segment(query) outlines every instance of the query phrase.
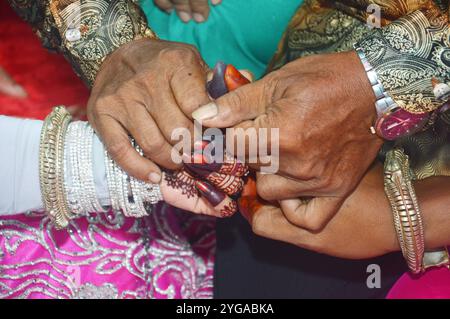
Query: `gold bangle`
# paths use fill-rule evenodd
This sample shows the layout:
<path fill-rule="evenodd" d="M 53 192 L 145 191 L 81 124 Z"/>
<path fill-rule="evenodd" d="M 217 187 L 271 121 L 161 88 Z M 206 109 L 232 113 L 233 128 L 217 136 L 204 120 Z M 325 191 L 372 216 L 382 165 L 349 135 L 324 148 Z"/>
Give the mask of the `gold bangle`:
<path fill-rule="evenodd" d="M 64 140 L 68 125 L 71 119 L 70 113 L 64 107 L 60 106 L 55 108 L 47 117 L 44 122 L 41 133 L 40 142 L 39 174 L 41 193 L 45 210 L 57 229 L 68 227 L 70 211 L 67 203 L 64 182 Z"/>
<path fill-rule="evenodd" d="M 404 153 L 403 149 L 396 148 L 387 153 L 384 168 L 384 179 L 385 191 L 391 205 L 397 235 L 403 255 L 407 262 L 409 269 L 416 274 L 424 270 L 423 263 L 424 251 L 425 247 L 424 240 L 424 230 L 420 210 L 414 189 L 411 180 L 411 176 L 408 156 Z"/>

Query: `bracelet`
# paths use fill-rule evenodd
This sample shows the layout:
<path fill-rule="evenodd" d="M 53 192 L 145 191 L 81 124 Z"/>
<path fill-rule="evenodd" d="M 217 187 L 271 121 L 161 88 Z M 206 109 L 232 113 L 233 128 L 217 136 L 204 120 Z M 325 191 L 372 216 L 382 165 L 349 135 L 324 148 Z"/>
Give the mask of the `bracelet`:
<path fill-rule="evenodd" d="M 93 161 L 93 143 L 94 131 L 87 122 L 76 122 L 70 123 L 71 117 L 67 110 L 63 107 L 56 107 L 46 119 L 41 132 L 40 149 L 39 172 L 41 191 L 45 210 L 57 229 L 67 228 L 70 220 L 90 212 L 104 212 L 105 210 L 101 205 L 96 194 Z M 163 199 L 159 185 L 146 183 L 130 176 L 115 163 L 106 151 L 104 155 L 106 168 L 107 182 L 113 210 L 121 210 L 125 216 L 138 218 L 148 215 L 151 211 L 151 205 L 155 204 Z M 132 144 L 142 157 L 144 151 L 131 139 Z M 71 183 L 67 182 L 70 177 Z"/>
<path fill-rule="evenodd" d="M 87 122 L 83 122 L 83 135 L 81 139 L 84 143 L 79 150 L 80 153 L 81 163 L 79 174 L 81 181 L 84 186 L 83 188 L 87 202 L 87 212 L 106 212 L 102 206 L 99 202 L 96 193 L 93 168 L 93 152 L 92 148 L 93 142 L 94 132 L 91 126 Z"/>
<path fill-rule="evenodd" d="M 420 210 L 414 189 L 411 180 L 411 176 L 408 156 L 404 153 L 403 149 L 396 148 L 387 153 L 384 168 L 385 179 L 384 179 L 385 191 L 391 205 L 395 228 L 403 255 L 411 272 L 415 274 L 422 272 L 424 269 L 423 262 L 425 245 L 424 242 L 424 230 Z"/>
<path fill-rule="evenodd" d="M 63 107 L 55 107 L 45 120 L 42 128 L 40 140 L 39 173 L 40 185 L 42 198 L 45 210 L 57 229 L 61 229 L 68 226 L 70 211 L 67 202 L 64 181 L 64 139 L 71 116 L 69 112 Z"/>
<path fill-rule="evenodd" d="M 366 72 L 369 81 L 371 85 L 376 98 L 375 106 L 378 117 L 382 116 L 385 111 L 394 107 L 398 105 L 394 101 L 385 90 L 383 86 L 378 77 L 377 73 L 368 60 L 363 50 L 355 44 L 354 48 Z M 373 125 L 370 129 L 372 134 L 376 134 L 376 130 Z"/>
<path fill-rule="evenodd" d="M 136 179 L 134 177 L 130 176 L 118 166 L 105 149 L 105 160 L 107 181 L 112 207 L 115 210 L 122 210 L 123 214 L 128 217 L 138 218 L 146 216 L 151 212 L 151 205 L 155 204 L 163 199 L 159 185 L 147 183 Z M 132 140 L 130 141 L 138 153 L 143 157 L 143 152 L 139 146 Z"/>
<path fill-rule="evenodd" d="M 67 180 L 66 182 L 67 198 L 70 211 L 74 215 L 81 215 L 83 211 L 83 207 L 81 191 L 82 191 L 80 177 L 78 173 L 78 164 L 79 166 L 77 148 L 78 142 L 81 138 L 80 131 L 81 122 L 76 121 L 70 124 L 67 131 L 66 137 L 65 150 L 65 155 L 66 153 L 69 159 L 64 162 L 70 165 L 70 169 L 71 181 L 71 185 L 68 185 Z M 65 167 L 65 171 L 67 171 L 67 167 Z"/>

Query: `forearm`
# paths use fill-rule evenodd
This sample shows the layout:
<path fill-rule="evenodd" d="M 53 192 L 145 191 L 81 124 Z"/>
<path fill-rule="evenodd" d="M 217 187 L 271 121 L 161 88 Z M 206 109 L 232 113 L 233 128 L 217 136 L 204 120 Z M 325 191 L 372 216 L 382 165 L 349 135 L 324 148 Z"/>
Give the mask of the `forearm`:
<path fill-rule="evenodd" d="M 98 71 L 102 63 L 109 54 L 124 44 L 143 37 L 156 38 L 155 34 L 147 27 L 147 22 L 144 15 L 137 4 L 130 0 L 104 0 L 100 1 L 92 0 L 81 1 L 71 0 L 62 1 L 50 0 L 10 0 L 11 4 L 18 14 L 32 25 L 42 40 L 45 47 L 62 52 L 72 65 L 77 74 L 83 79 L 88 86 L 92 86 Z"/>
<path fill-rule="evenodd" d="M 2 153 L 0 160 L 0 215 L 8 215 L 20 213 L 31 210 L 42 210 L 43 206 L 39 181 L 39 150 L 42 121 L 22 119 L 0 116 L 0 149 Z M 110 203 L 107 186 L 103 145 L 98 138 L 94 135 L 92 151 L 93 170 L 96 192 L 98 198 L 102 205 L 106 206 Z M 69 172 L 71 171 L 70 163 L 67 158 L 65 177 L 69 184 L 73 183 Z"/>
<path fill-rule="evenodd" d="M 450 177 L 431 177 L 424 180 L 415 182 L 414 184 L 420 207 L 424 224 L 425 244 L 427 249 L 432 249 L 450 245 Z"/>

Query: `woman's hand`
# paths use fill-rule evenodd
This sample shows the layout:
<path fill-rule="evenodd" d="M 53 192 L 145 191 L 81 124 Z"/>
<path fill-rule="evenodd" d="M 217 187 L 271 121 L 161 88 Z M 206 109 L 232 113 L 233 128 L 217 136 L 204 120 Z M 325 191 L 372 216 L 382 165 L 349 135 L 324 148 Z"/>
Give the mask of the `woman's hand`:
<path fill-rule="evenodd" d="M 237 203 L 229 196 L 236 196 L 241 192 L 244 184 L 243 178 L 247 171 L 247 167 L 231 158 L 226 158 L 223 164 L 185 164 L 185 168 L 176 172 L 164 172 L 162 181 L 160 185 L 162 194 L 165 202 L 171 205 L 194 213 L 208 215 L 222 218 L 230 216 L 237 212 Z"/>
<path fill-rule="evenodd" d="M 27 97 L 27 93 L 23 88 L 23 87 L 17 84 L 1 66 L 0 68 L 0 94 L 4 94 L 13 97 L 19 98 L 23 98 Z"/>
<path fill-rule="evenodd" d="M 154 0 L 154 3 L 160 8 L 165 11 L 170 12 L 175 9 L 179 17 L 182 21 L 186 23 L 193 19 L 198 23 L 205 22 L 208 18 L 210 9 L 209 5 L 208 0 Z M 223 0 L 210 0 L 213 5 L 219 5 Z"/>

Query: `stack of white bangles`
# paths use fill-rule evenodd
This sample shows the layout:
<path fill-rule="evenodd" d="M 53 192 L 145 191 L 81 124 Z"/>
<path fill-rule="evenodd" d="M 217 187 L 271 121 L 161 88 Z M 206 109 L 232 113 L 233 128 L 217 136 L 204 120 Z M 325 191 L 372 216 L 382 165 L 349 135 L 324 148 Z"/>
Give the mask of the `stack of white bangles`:
<path fill-rule="evenodd" d="M 27 210 L 45 210 L 58 228 L 65 228 L 71 219 L 93 212 L 105 212 L 111 207 L 115 210 L 121 210 L 127 217 L 142 217 L 151 213 L 152 205 L 162 200 L 159 185 L 146 183 L 136 179 L 125 172 L 111 159 L 91 127 L 87 122 L 77 121 L 66 124 L 70 116 L 64 107 L 56 107 L 45 122 L 0 116 L 0 148 L 7 151 L 0 160 L 1 169 L 0 198 L 0 214 L 12 214 L 21 213 Z M 142 150 L 131 139 L 130 142 L 142 156 Z M 21 169 L 25 174 L 17 173 L 17 168 Z"/>

